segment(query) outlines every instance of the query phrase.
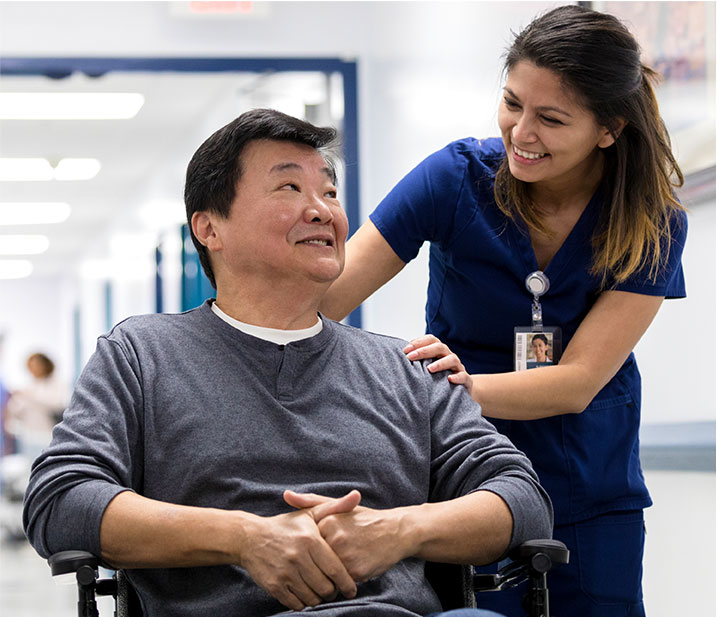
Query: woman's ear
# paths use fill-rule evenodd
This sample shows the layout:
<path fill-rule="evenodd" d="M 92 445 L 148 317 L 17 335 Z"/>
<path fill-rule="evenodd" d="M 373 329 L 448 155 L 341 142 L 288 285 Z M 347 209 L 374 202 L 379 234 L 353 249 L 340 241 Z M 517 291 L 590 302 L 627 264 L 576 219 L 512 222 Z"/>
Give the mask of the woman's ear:
<path fill-rule="evenodd" d="M 191 220 L 192 231 L 194 235 L 201 244 L 207 247 L 208 251 L 216 251 L 222 249 L 221 242 L 213 223 L 211 215 L 206 211 L 200 211 L 193 214 Z"/>
<path fill-rule="evenodd" d="M 597 144 L 599 148 L 606 148 L 612 146 L 619 137 L 627 124 L 627 121 L 623 118 L 616 118 L 610 127 L 602 127 L 604 132 Z"/>

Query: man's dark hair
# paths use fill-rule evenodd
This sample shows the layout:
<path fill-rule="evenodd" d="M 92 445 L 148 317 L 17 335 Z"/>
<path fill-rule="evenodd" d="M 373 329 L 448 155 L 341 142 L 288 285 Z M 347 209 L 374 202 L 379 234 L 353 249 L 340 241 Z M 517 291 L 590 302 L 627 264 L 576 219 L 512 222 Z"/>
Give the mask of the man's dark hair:
<path fill-rule="evenodd" d="M 187 168 L 184 197 L 189 230 L 201 264 L 212 286 L 216 289 L 216 283 L 207 248 L 198 241 L 192 230 L 191 220 L 194 212 L 209 211 L 225 218 L 229 216 L 231 205 L 235 197 L 236 188 L 243 172 L 241 155 L 245 147 L 252 141 L 261 140 L 287 141 L 310 146 L 320 152 L 326 161 L 332 176 L 332 181 L 336 183 L 336 170 L 334 150 L 337 144 L 337 131 L 330 127 L 317 127 L 307 122 L 271 109 L 254 109 L 243 114 L 211 135 L 196 151 Z"/>

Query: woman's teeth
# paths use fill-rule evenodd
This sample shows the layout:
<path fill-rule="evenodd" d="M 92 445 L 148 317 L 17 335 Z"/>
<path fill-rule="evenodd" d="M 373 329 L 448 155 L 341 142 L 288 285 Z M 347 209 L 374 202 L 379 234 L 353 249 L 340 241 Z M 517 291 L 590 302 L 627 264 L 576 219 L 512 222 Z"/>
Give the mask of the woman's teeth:
<path fill-rule="evenodd" d="M 542 158 L 548 155 L 545 153 L 533 153 L 521 150 L 513 145 L 514 152 L 518 155 L 522 157 L 530 160 L 534 160 Z"/>

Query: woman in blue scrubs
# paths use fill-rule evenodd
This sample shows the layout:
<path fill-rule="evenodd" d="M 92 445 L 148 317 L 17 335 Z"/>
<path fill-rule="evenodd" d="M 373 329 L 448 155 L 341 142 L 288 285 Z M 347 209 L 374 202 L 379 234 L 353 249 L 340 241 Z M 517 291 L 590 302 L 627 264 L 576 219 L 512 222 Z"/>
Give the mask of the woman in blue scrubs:
<path fill-rule="evenodd" d="M 346 270 L 332 287 L 323 310 L 330 317 L 341 318 L 402 269 L 416 255 L 424 241 L 430 241 L 430 278 L 426 311 L 427 333 L 406 348 L 409 359 L 438 358 L 429 370 L 451 370 L 449 380 L 466 386 L 487 417 L 530 457 L 555 507 L 555 536 L 571 549 L 571 563 L 550 573 L 551 606 L 555 616 L 644 616 L 641 586 L 644 534 L 643 509 L 651 504 L 639 462 L 640 377 L 632 350 L 656 315 L 664 298 L 685 297 L 681 258 L 686 232 L 686 217 L 672 190 L 683 183 L 652 89 L 655 72 L 641 64 L 637 42 L 616 18 L 576 6 L 562 6 L 536 19 L 516 37 L 506 56 L 504 97 L 497 116 L 502 138 L 460 139 L 428 157 L 400 181 L 348 243 Z M 525 336 L 550 332 L 554 364 L 530 369 L 519 361 Z M 480 597 L 482 606 L 510 615 L 521 615 L 519 591 Z M 557 342 L 565 349 L 558 358 Z"/>

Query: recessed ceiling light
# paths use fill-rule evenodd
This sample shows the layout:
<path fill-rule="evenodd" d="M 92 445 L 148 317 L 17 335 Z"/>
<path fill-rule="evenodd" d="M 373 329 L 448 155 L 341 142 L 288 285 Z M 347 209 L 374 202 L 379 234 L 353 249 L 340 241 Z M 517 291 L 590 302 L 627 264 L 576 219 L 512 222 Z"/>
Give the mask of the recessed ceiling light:
<path fill-rule="evenodd" d="M 100 170 L 101 165 L 99 160 L 92 158 L 64 158 L 59 161 L 54 171 L 54 178 L 61 181 L 70 181 L 89 180 L 95 177 Z"/>
<path fill-rule="evenodd" d="M 5 158 L 0 158 L 0 181 L 47 181 L 52 180 L 69 181 L 88 180 L 94 178 L 101 168 L 100 162 L 93 158 L 62 158 L 54 169 L 48 160 L 43 158 Z"/>
<path fill-rule="evenodd" d="M 0 259 L 0 279 L 19 279 L 29 277 L 33 270 L 33 264 L 28 260 L 4 260 Z"/>
<path fill-rule="evenodd" d="M 49 240 L 46 235 L 34 234 L 0 234 L 0 255 L 34 255 L 44 253 L 49 248 Z"/>
<path fill-rule="evenodd" d="M 108 93 L 104 92 L 82 93 L 35 93 L 5 92 L 0 94 L 0 119 L 13 120 L 43 120 L 47 119 L 66 120 L 129 119 L 136 115 L 144 103 L 144 96 L 139 93 Z"/>
<path fill-rule="evenodd" d="M 54 171 L 48 160 L 43 158 L 0 158 L 0 181 L 47 181 L 53 179 L 54 175 Z"/>
<path fill-rule="evenodd" d="M 63 222 L 69 217 L 71 209 L 67 203 L 61 202 L 5 202 L 0 204 L 0 226 L 44 224 L 50 224 Z"/>

